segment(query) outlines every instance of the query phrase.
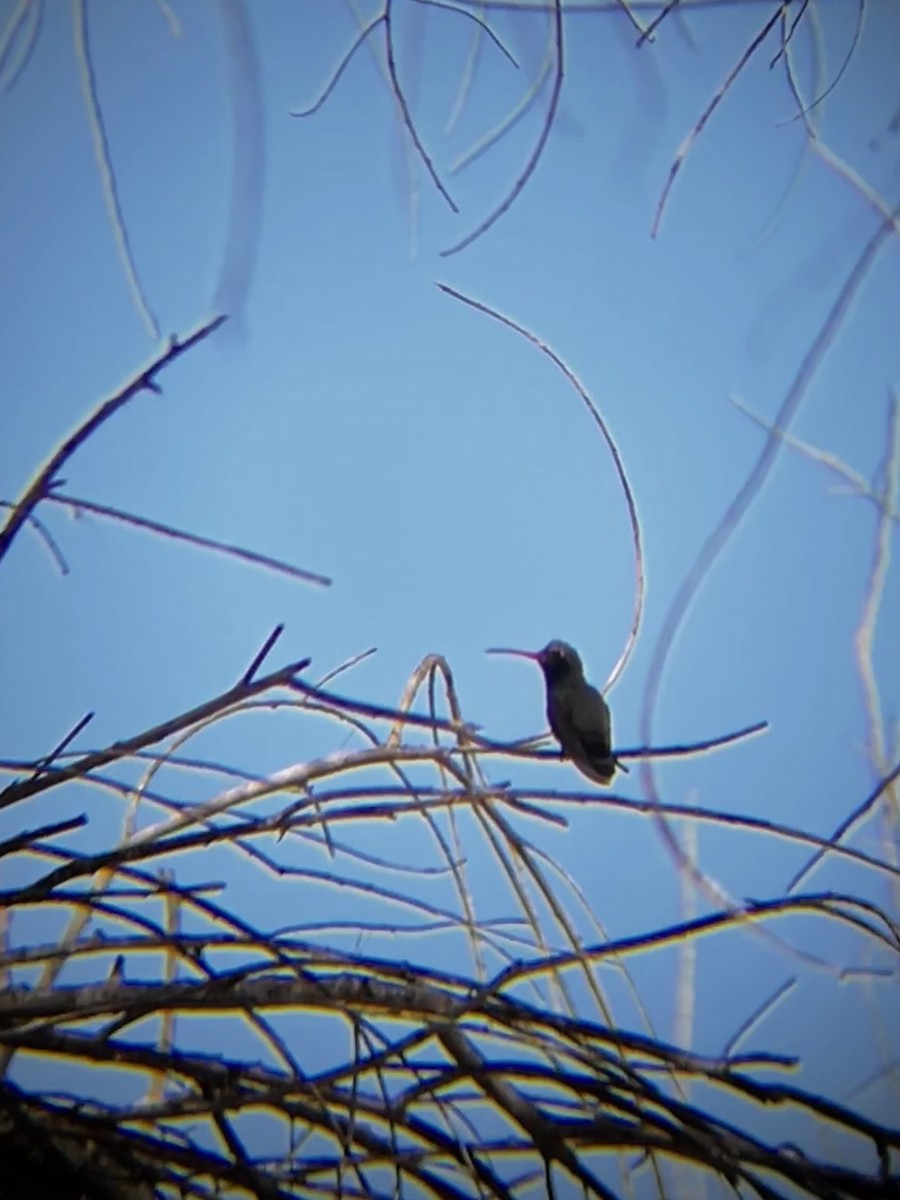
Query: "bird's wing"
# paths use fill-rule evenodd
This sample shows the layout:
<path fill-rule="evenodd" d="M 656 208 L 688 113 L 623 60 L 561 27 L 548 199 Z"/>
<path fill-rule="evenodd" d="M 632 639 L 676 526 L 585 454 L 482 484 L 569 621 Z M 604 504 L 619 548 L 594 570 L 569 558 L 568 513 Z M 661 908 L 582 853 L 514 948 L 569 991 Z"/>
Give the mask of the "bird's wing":
<path fill-rule="evenodd" d="M 576 715 L 575 725 L 582 752 L 591 759 L 606 760 L 611 757 L 611 724 L 609 708 L 599 691 L 592 687 L 586 689 L 582 694 Z"/>

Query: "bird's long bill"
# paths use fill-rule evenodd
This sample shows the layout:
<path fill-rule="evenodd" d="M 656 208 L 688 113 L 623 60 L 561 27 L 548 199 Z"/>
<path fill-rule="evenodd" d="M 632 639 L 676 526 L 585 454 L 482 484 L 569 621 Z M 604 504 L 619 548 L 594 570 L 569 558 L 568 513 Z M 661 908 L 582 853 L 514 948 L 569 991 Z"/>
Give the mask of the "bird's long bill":
<path fill-rule="evenodd" d="M 513 648 L 488 648 L 485 653 L 492 654 L 499 654 L 523 657 L 533 661 L 537 661 L 539 657 L 538 653 L 536 652 Z"/>

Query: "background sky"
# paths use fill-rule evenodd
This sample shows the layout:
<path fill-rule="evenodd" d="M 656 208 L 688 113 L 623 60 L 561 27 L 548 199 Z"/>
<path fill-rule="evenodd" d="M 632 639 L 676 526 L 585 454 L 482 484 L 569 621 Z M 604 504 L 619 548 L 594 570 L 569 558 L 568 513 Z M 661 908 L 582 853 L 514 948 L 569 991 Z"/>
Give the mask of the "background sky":
<path fill-rule="evenodd" d="M 22 530 L 0 575 L 5 760 L 44 755 L 87 709 L 97 712 L 79 747 L 104 746 L 230 686 L 276 622 L 288 626 L 276 656 L 313 658 L 310 679 L 374 645 L 379 651 L 335 684 L 340 691 L 390 706 L 425 653 L 448 656 L 466 715 L 498 740 L 536 732 L 544 723 L 542 678 L 529 663 L 484 656 L 491 644 L 537 648 L 554 636 L 573 642 L 599 685 L 617 660 L 631 620 L 635 574 L 627 513 L 610 456 L 571 385 L 531 344 L 437 290 L 439 280 L 509 315 L 549 344 L 577 374 L 610 425 L 636 494 L 645 543 L 648 600 L 637 650 L 610 697 L 617 745 L 640 744 L 642 707 L 663 624 L 686 573 L 761 452 L 766 435 L 730 402 L 733 396 L 771 422 L 862 250 L 883 222 L 866 188 L 897 205 L 900 8 L 888 1 L 811 4 L 791 49 L 805 101 L 832 87 L 810 115 L 838 166 L 813 151 L 771 33 L 726 95 L 686 157 L 654 239 L 654 213 L 677 150 L 774 8 L 770 3 L 688 4 L 643 47 L 622 12 L 570 12 L 565 21 L 565 76 L 557 121 L 535 172 L 497 224 L 459 253 L 447 254 L 506 198 L 543 129 L 550 83 L 514 126 L 466 166 L 454 168 L 525 95 L 547 54 L 548 14 L 488 8 L 491 27 L 519 66 L 483 37 L 469 91 L 460 94 L 476 24 L 458 13 L 409 1 L 394 5 L 395 66 L 423 142 L 460 212 L 454 215 L 408 147 L 383 72 L 383 27 L 356 53 L 323 106 L 305 118 L 360 27 L 351 5 L 331 0 L 88 4 L 88 43 L 118 194 L 141 284 L 164 338 L 227 310 L 229 325 L 161 375 L 162 396 L 140 395 L 67 463 L 65 491 L 290 561 L 335 580 L 330 589 L 305 585 L 46 504 L 39 510 L 71 568 L 63 578 L 32 531 Z M 878 509 L 807 458 L 785 449 L 742 526 L 701 588 L 666 663 L 651 732 L 656 743 L 696 741 L 767 718 L 769 733 L 711 755 L 656 764 L 658 796 L 829 834 L 880 779 L 855 648 L 876 547 Z M 98 173 L 71 6 L 45 4 L 29 59 L 27 18 L 0 65 L 0 395 L 0 499 L 13 500 L 64 433 L 159 350 L 128 291 Z M 803 1055 L 803 1083 L 897 1123 L 897 1082 L 859 1086 L 897 1058 L 896 977 L 837 982 L 746 932 L 700 945 L 692 1045 L 712 1054 L 784 980 L 799 983 L 754 1035 L 753 1048 Z M 887 238 L 808 389 L 791 429 L 881 488 L 892 388 L 900 384 L 898 240 Z M 681 878 L 649 819 L 599 805 L 565 809 L 566 831 L 523 818 L 521 827 L 572 876 L 612 937 L 643 932 L 679 919 Z M 179 878 L 228 878 L 228 902 L 261 926 L 359 916 L 359 895 L 267 877 L 223 850 L 200 862 L 178 861 Z M 352 744 L 334 725 L 271 712 L 202 736 L 191 750 L 265 772 Z M 777 840 L 704 825 L 697 833 L 701 866 L 735 898 L 779 896 L 808 852 Z M 72 789 L 2 813 L 0 837 L 89 805 L 92 825 L 74 845 L 109 846 L 121 833 L 122 806 L 115 797 Z M 873 651 L 888 766 L 897 760 L 900 579 L 888 568 Z M 840 966 L 887 966 L 865 940 L 819 918 L 778 924 L 790 941 Z M 639 991 L 662 1036 L 674 1036 L 675 953 L 633 964 Z M 471 970 L 462 941 L 369 935 L 365 951 Z M 889 877 L 830 859 L 807 886 L 857 893 L 897 913 Z M 511 915 L 510 894 L 473 829 L 466 851 L 481 914 Z M 410 862 L 426 850 L 416 824 L 355 834 L 358 847 Z M 584 781 L 567 764 L 517 764 L 515 785 L 580 790 Z M 873 819 L 850 843 L 896 862 L 896 841 Z M 57 936 L 44 914 L 16 917 L 14 939 Z M 439 905 L 454 903 L 448 880 L 409 883 Z M 638 1027 L 632 1003 L 609 978 L 622 1024 Z M 614 794 L 639 799 L 648 780 L 632 770 Z M 183 798 L 209 796 L 208 780 L 181 780 Z M 330 1052 L 325 1038 L 309 1049 L 311 1069 Z M 22 7 L 1 0 L 0 29 Z M 363 866 L 319 862 L 352 878 Z M 332 930 L 325 944 L 361 944 Z M 199 1045 L 221 1036 L 190 1028 Z"/>

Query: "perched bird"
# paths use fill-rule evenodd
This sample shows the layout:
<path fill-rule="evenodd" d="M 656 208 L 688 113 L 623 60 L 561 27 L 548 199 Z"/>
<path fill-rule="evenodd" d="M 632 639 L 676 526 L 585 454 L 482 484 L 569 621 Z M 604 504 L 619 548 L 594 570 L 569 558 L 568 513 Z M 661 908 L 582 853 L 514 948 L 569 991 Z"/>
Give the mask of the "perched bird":
<path fill-rule="evenodd" d="M 554 639 L 537 652 L 506 648 L 493 648 L 487 652 L 517 655 L 538 663 L 544 675 L 546 687 L 546 713 L 551 729 L 561 746 L 563 758 L 569 758 L 579 771 L 594 782 L 606 786 L 614 777 L 618 764 L 612 752 L 610 710 L 600 691 L 586 681 L 582 662 L 578 653 L 570 644 Z"/>

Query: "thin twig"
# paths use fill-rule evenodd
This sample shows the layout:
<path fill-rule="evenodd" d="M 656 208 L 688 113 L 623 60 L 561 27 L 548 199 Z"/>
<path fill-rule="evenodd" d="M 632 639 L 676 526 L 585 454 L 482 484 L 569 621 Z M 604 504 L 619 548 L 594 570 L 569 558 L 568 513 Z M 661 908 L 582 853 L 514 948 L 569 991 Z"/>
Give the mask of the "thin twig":
<path fill-rule="evenodd" d="M 89 513 L 136 528 L 145 530 L 163 537 L 229 556 L 254 566 L 259 566 L 294 578 L 326 587 L 332 584 L 332 579 L 254 550 L 200 535 L 110 506 L 76 497 L 54 490 L 45 497 L 46 501 L 64 506 L 80 513 Z"/>
<path fill-rule="evenodd" d="M 51 752 L 36 763 L 31 779 L 33 780 L 44 774 L 53 763 L 66 751 L 69 746 L 95 716 L 94 712 L 90 711 L 80 718 Z"/>
<path fill-rule="evenodd" d="M 788 894 L 792 892 L 805 880 L 816 865 L 831 851 L 837 848 L 842 838 L 870 812 L 884 792 L 896 781 L 900 778 L 900 762 L 875 787 L 856 809 L 851 812 L 841 823 L 830 837 L 791 879 L 785 890 Z"/>
<path fill-rule="evenodd" d="M 47 550 L 52 560 L 56 565 L 62 576 L 67 576 L 70 572 L 68 564 L 58 544 L 47 527 L 35 514 L 31 512 L 27 519 L 28 525 L 33 528 Z M 12 510 L 14 505 L 6 501 L 0 501 L 0 507 Z"/>
<path fill-rule="evenodd" d="M 355 52 L 363 43 L 372 31 L 385 20 L 385 13 L 382 11 L 366 23 L 360 30 L 349 48 L 342 57 L 331 77 L 312 104 L 305 108 L 289 110 L 292 117 L 304 117 L 312 115 L 322 107 L 337 85 L 344 71 L 349 64 Z"/>
<path fill-rule="evenodd" d="M 8 94 L 21 76 L 30 60 L 38 39 L 43 18 L 44 0 L 19 0 L 18 6 L 11 14 L 0 44 L 0 92 Z M 17 60 L 9 67 L 13 51 L 21 39 L 21 46 Z M 22 30 L 26 18 L 30 18 L 30 23 L 22 35 Z M 4 78 L 3 73 L 8 67 L 8 72 Z"/>
<path fill-rule="evenodd" d="M 159 323 L 142 288 L 128 234 L 111 157 L 102 111 L 97 90 L 95 72 L 91 56 L 86 7 L 86 0 L 73 0 L 73 19 L 75 48 L 81 81 L 82 91 L 108 216 L 112 227 L 116 247 L 134 305 L 151 338 L 158 341 L 160 335 Z"/>
<path fill-rule="evenodd" d="M 246 686 L 252 682 L 258 670 L 282 634 L 285 628 L 284 624 L 277 624 L 268 636 L 260 649 L 256 654 L 247 669 L 240 678 L 240 685 Z"/>
<path fill-rule="evenodd" d="M 781 4 L 773 12 L 762 27 L 742 52 L 738 60 L 712 98 L 691 131 L 682 143 L 670 167 L 668 176 L 660 196 L 651 230 L 651 237 L 657 238 L 670 192 L 689 152 L 718 106 L 755 53 L 778 23 L 785 5 Z"/>
<path fill-rule="evenodd" d="M 383 14 L 385 30 L 385 47 L 387 71 L 392 92 L 401 116 L 402 123 L 419 157 L 424 165 L 436 188 L 454 213 L 458 213 L 459 209 L 440 177 L 419 135 L 408 106 L 406 98 L 398 78 L 395 59 L 391 14 L 392 0 L 385 0 Z"/>

